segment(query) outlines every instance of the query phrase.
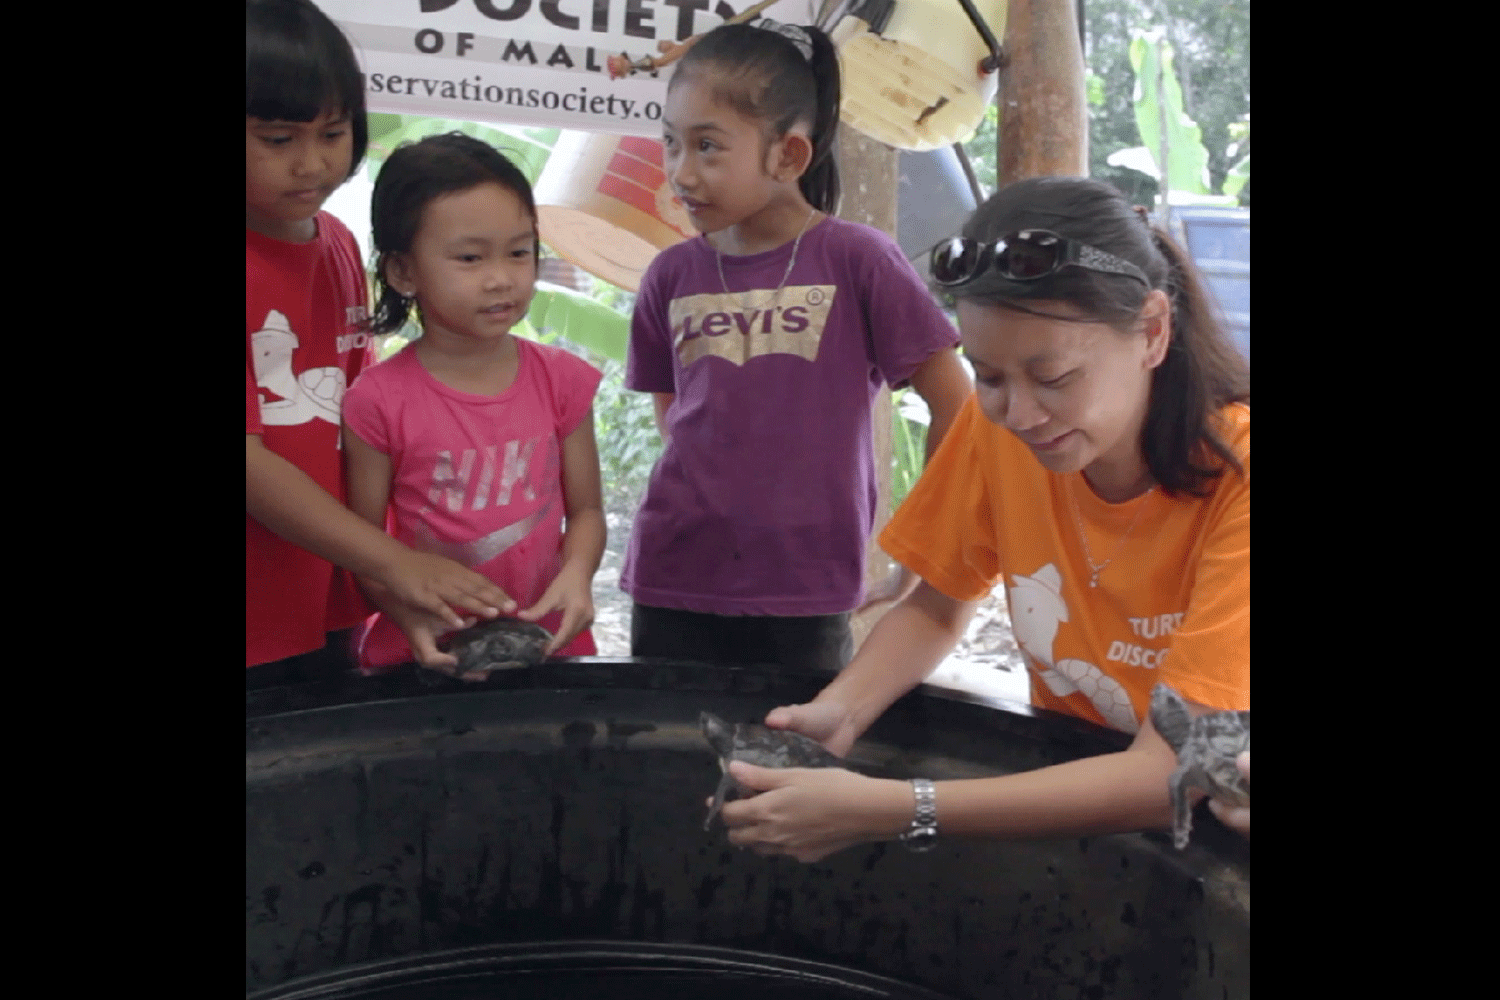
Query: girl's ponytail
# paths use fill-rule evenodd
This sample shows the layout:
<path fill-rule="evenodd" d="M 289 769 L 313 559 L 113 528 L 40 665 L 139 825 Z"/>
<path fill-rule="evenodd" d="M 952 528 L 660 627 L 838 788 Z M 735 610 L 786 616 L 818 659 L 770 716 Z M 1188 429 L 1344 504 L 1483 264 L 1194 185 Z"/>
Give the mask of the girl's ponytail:
<path fill-rule="evenodd" d="M 409 319 L 414 300 L 402 295 L 388 284 L 385 274 L 387 254 L 382 253 L 378 256 L 375 270 L 378 299 L 368 327 L 370 333 L 376 335 L 390 334 L 400 330 Z"/>
<path fill-rule="evenodd" d="M 837 52 L 828 36 L 816 27 L 806 26 L 805 30 L 811 40 L 813 52 L 810 64 L 816 89 L 816 114 L 811 130 L 813 153 L 808 168 L 799 181 L 800 190 L 811 206 L 828 214 L 836 214 L 839 205 L 841 190 L 836 151 L 841 100 L 841 79 Z"/>

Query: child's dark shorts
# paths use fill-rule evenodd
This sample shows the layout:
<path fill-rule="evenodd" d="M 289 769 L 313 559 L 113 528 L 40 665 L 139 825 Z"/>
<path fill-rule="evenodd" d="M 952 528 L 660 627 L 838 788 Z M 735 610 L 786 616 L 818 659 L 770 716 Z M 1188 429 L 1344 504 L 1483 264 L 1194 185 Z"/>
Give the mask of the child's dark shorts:
<path fill-rule="evenodd" d="M 773 664 L 794 668 L 839 672 L 854 655 L 849 613 L 819 616 L 724 616 L 632 604 L 631 651 L 633 656 L 674 658 L 709 663 L 746 664 Z"/>

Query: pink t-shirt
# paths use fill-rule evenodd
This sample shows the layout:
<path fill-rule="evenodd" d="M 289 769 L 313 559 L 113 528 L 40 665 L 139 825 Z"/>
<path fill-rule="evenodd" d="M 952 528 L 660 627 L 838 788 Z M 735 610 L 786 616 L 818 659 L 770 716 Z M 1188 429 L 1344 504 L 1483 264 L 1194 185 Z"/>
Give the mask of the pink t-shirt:
<path fill-rule="evenodd" d="M 391 504 L 397 538 L 411 547 L 444 555 L 487 576 L 524 608 L 536 603 L 560 571 L 564 505 L 561 472 L 561 443 L 587 416 L 602 373 L 566 351 L 517 337 L 518 371 L 512 386 L 495 397 L 454 390 L 429 374 L 418 359 L 413 345 L 365 371 L 345 395 L 343 413 L 346 424 L 362 440 L 392 460 Z M 412 654 L 403 634 L 385 615 L 376 615 L 360 647 L 360 667 L 368 672 L 412 661 Z M 557 655 L 593 655 L 597 652 L 590 631 L 584 630 Z M 554 632 L 562 622 L 560 611 L 541 619 L 541 624 Z"/>

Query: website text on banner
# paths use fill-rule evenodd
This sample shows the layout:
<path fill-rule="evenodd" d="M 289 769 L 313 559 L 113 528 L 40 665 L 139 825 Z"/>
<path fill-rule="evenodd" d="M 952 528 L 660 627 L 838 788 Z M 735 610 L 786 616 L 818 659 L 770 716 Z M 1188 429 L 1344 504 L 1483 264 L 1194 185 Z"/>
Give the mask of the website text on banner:
<path fill-rule="evenodd" d="M 316 0 L 350 37 L 364 72 L 369 111 L 659 137 L 669 67 L 659 74 L 639 74 L 611 81 L 605 60 L 622 53 L 633 59 L 657 55 L 659 41 L 677 41 L 711 29 L 751 5 L 748 0 L 582 0 Z M 814 16 L 809 0 L 783 0 L 765 11 L 765 17 L 805 24 Z"/>

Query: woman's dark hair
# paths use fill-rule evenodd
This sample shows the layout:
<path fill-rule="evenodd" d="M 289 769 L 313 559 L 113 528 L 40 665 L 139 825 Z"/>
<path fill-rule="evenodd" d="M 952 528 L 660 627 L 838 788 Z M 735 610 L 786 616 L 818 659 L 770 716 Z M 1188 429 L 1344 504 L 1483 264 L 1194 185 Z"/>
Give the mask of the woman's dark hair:
<path fill-rule="evenodd" d="M 464 191 L 486 183 L 495 183 L 516 194 L 535 223 L 537 213 L 531 185 L 522 171 L 493 146 L 456 130 L 399 146 L 386 161 L 376 179 L 372 195 L 371 216 L 378 298 L 369 331 L 386 335 L 403 327 L 415 303 L 388 285 L 385 269 L 393 254 L 410 252 L 426 206 L 438 196 Z M 533 261 L 541 254 L 538 240 Z"/>
<path fill-rule="evenodd" d="M 267 120 L 309 123 L 326 111 L 333 110 L 349 115 L 352 130 L 353 150 L 348 177 L 352 177 L 361 164 L 367 148 L 368 134 L 363 78 L 348 38 L 321 10 L 306 0 L 246 0 L 246 116 Z"/>
<path fill-rule="evenodd" d="M 1226 465 L 1244 474 L 1241 464 L 1213 428 L 1221 408 L 1229 403 L 1249 401 L 1249 365 L 1224 332 L 1222 322 L 1191 259 L 1166 232 L 1154 225 L 1111 185 L 1083 178 L 1039 177 L 1008 184 L 979 207 L 964 227 L 962 235 L 985 243 L 1022 229 L 1045 229 L 1135 263 L 1146 274 L 1153 289 L 1163 289 L 1171 304 L 1172 335 L 1165 359 L 1153 372 L 1150 402 L 1142 435 L 1143 454 L 1154 480 L 1169 494 L 1205 495 L 1208 483 L 1221 476 Z M 1123 331 L 1139 317 L 1148 290 L 1135 278 L 1068 266 L 1039 282 L 1017 285 L 992 270 L 950 292 L 956 298 L 1027 311 L 1024 299 L 1062 301 Z"/>
<path fill-rule="evenodd" d="M 796 44 L 780 33 L 746 24 L 724 24 L 705 34 L 684 54 L 670 82 L 669 90 L 699 71 L 713 70 L 714 97 L 750 118 L 764 122 L 771 139 L 780 139 L 796 122 L 808 125 L 814 149 L 809 164 L 799 181 L 800 190 L 810 205 L 828 214 L 837 212 L 841 188 L 835 151 L 841 92 L 838 55 L 827 35 L 814 26 L 801 26 L 812 42 L 812 59 L 805 59 Z"/>

